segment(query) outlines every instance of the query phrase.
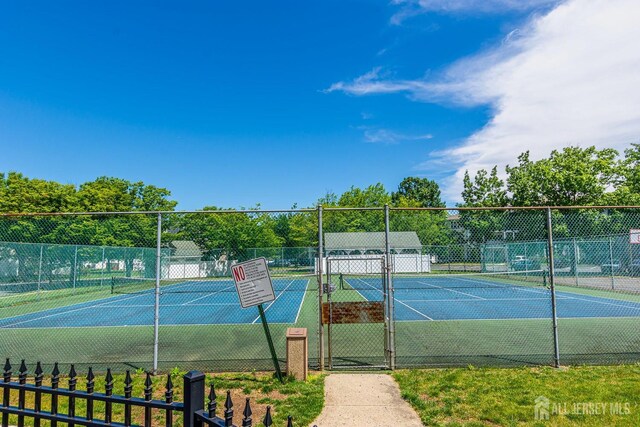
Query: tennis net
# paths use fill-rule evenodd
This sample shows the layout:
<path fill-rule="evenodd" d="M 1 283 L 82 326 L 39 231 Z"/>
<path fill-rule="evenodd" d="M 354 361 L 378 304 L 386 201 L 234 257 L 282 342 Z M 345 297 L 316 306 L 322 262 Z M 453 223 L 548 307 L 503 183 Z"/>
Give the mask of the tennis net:
<path fill-rule="evenodd" d="M 18 282 L 0 283 L 0 296 L 39 292 L 42 291 L 53 291 L 72 290 L 80 292 L 81 291 L 93 291 L 100 288 L 103 284 L 102 279 L 86 279 L 84 280 L 78 280 L 74 282 L 67 280 L 45 280 L 38 282 Z M 108 284 L 108 280 L 104 280 L 104 286 Z"/>
<path fill-rule="evenodd" d="M 547 272 L 542 270 L 532 270 L 530 271 L 504 272 L 449 274 L 435 274 L 431 273 L 418 275 L 402 274 L 393 275 L 393 286 L 395 290 L 404 289 L 433 290 L 452 288 L 503 288 L 529 286 L 547 286 Z M 340 278 L 341 288 L 347 290 L 369 290 L 374 289 L 383 290 L 383 277 L 377 276 L 341 273 Z"/>
<path fill-rule="evenodd" d="M 232 279 L 206 278 L 201 279 L 162 279 L 160 282 L 160 290 L 162 294 L 177 293 L 203 293 L 236 292 L 236 288 Z M 133 278 L 113 277 L 111 284 L 111 294 L 135 294 L 154 293 L 156 285 L 156 279 L 152 278 Z M 272 278 L 273 287 L 275 292 L 301 292 L 313 290 L 317 290 L 315 276 L 289 276 L 287 277 L 276 277 Z"/>

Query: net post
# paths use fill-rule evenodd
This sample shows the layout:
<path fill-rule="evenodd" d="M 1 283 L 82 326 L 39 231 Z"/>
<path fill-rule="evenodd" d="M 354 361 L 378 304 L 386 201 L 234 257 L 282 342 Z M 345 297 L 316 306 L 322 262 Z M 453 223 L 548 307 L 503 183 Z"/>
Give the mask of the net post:
<path fill-rule="evenodd" d="M 77 272 L 77 263 L 78 249 L 78 245 L 75 245 L 74 259 L 73 274 L 73 285 L 74 295 L 75 293 L 76 288 Z"/>
<path fill-rule="evenodd" d="M 579 286 L 578 262 L 578 251 L 577 244 L 575 236 L 572 240 L 573 246 L 573 264 L 575 280 L 576 286 Z"/>
<path fill-rule="evenodd" d="M 610 235 L 608 239 L 609 251 L 609 263 L 610 267 L 611 285 L 611 290 L 615 290 L 614 262 L 613 253 L 613 245 L 612 238 Z"/>
<path fill-rule="evenodd" d="M 551 207 L 546 209 L 547 217 L 548 253 L 549 271 L 549 281 L 551 297 L 553 333 L 554 347 L 554 366 L 559 369 L 560 366 L 560 359 L 558 335 L 558 330 L 557 311 L 555 289 L 555 279 L 554 256 L 552 222 Z"/>
<path fill-rule="evenodd" d="M 105 269 L 106 269 L 105 258 L 105 248 L 103 245 L 102 250 L 102 259 L 100 283 L 100 287 L 101 286 L 103 285 Z"/>
<path fill-rule="evenodd" d="M 394 291 L 392 277 L 391 273 L 392 269 L 392 262 L 390 248 L 390 240 L 389 236 L 390 232 L 389 217 L 389 207 L 386 203 L 384 207 L 385 227 L 385 276 L 387 284 L 387 298 L 388 310 L 387 314 L 388 318 L 388 354 L 389 366 L 391 370 L 395 370 L 395 345 L 394 302 Z"/>
<path fill-rule="evenodd" d="M 158 212 L 157 221 L 157 230 L 156 253 L 156 267 L 155 290 L 154 313 L 154 336 L 153 359 L 153 373 L 156 374 L 158 369 L 158 358 L 159 336 L 159 315 L 160 293 L 161 258 L 161 238 L 162 218 L 162 214 Z"/>
<path fill-rule="evenodd" d="M 38 274 L 38 283 L 37 290 L 38 298 L 40 297 L 41 287 L 41 282 L 43 263 L 43 247 L 45 246 L 41 244 L 40 247 L 39 263 Z"/>
<path fill-rule="evenodd" d="M 317 260 L 318 264 L 317 271 L 318 293 L 318 309 L 319 313 L 318 326 L 318 354 L 319 364 L 318 369 L 323 372 L 325 363 L 324 356 L 324 327 L 322 317 L 323 289 L 322 277 L 323 265 L 323 216 L 322 218 L 323 210 L 322 205 L 318 205 L 318 255 Z"/>

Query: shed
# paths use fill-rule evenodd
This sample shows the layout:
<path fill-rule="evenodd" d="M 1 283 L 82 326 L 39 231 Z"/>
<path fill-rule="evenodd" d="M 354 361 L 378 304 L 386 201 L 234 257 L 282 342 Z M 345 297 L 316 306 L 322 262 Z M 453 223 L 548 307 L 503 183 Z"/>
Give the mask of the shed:
<path fill-rule="evenodd" d="M 324 238 L 327 255 L 348 255 L 371 254 L 379 254 L 384 253 L 385 245 L 385 232 L 342 232 L 340 233 L 325 233 Z M 415 231 L 405 231 L 403 232 L 389 232 L 389 238 L 390 248 L 393 253 L 421 253 L 422 249 L 422 245 Z"/>
<path fill-rule="evenodd" d="M 196 243 L 192 241 L 179 240 L 175 240 L 170 242 L 170 246 L 172 250 L 171 256 L 172 262 L 178 262 L 179 260 L 188 261 L 200 261 L 203 254 L 201 250 Z"/>

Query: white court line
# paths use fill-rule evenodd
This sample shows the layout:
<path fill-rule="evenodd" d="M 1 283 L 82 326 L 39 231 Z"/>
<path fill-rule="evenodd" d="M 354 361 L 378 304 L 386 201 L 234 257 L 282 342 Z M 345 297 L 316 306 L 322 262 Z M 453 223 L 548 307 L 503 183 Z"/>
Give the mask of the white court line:
<path fill-rule="evenodd" d="M 232 285 L 212 293 L 210 293 L 201 297 L 199 297 L 181 304 L 182 305 L 184 306 L 189 305 L 194 302 L 208 297 L 214 295 L 218 294 L 232 288 L 235 288 L 235 285 Z"/>
<path fill-rule="evenodd" d="M 586 302 L 591 302 L 605 305 L 609 305 L 636 310 L 640 310 L 640 306 L 636 307 L 633 307 L 620 304 L 606 302 L 604 301 L 596 301 L 583 298 L 576 297 L 570 296 L 568 296 L 564 298 L 567 299 L 573 299 Z M 638 304 L 638 303 L 633 302 L 629 301 L 630 303 L 639 305 Z M 598 298 L 600 297 L 596 297 L 594 298 Z"/>
<path fill-rule="evenodd" d="M 280 297 L 293 283 L 293 282 L 298 279 L 292 279 L 291 281 L 276 297 L 264 310 L 265 313 Z M 251 323 L 251 324 L 255 324 L 259 319 L 260 321 L 260 316 L 256 317 Z"/>
<path fill-rule="evenodd" d="M 369 301 L 369 299 L 367 298 L 361 293 L 357 289 L 353 288 L 357 293 L 359 295 L 366 301 Z M 370 286 L 368 283 L 364 282 L 366 284 Z M 363 280 L 361 279 L 357 278 L 359 279 L 357 280 Z"/>
<path fill-rule="evenodd" d="M 132 305 L 108 305 L 105 307 L 112 308 L 118 308 L 141 307 L 155 307 L 155 304 L 136 304 Z M 191 304 L 190 306 L 196 307 L 201 306 L 237 306 L 237 303 L 207 303 L 205 304 Z M 183 307 L 185 304 L 162 304 L 160 308 L 169 307 Z"/>
<path fill-rule="evenodd" d="M 441 319 L 433 320 L 433 322 L 457 322 L 480 321 L 528 321 L 535 320 L 546 321 L 550 319 L 547 317 L 528 317 L 526 318 L 520 317 L 518 318 L 467 318 L 445 319 Z M 639 316 L 620 316 L 610 317 L 612 316 L 602 317 L 587 316 L 583 317 L 559 317 L 559 320 L 572 320 L 595 319 L 599 320 L 622 319 L 630 319 L 637 320 Z M 396 322 L 421 322 L 421 320 L 396 320 Z"/>
<path fill-rule="evenodd" d="M 405 299 L 402 301 L 409 302 L 442 302 L 440 301 L 449 302 L 482 302 L 474 299 L 465 299 L 461 298 L 459 299 Z M 487 298 L 483 298 L 482 301 L 539 301 L 550 301 L 550 298 L 497 298 L 493 299 Z M 571 297 L 557 297 L 556 300 L 565 299 L 571 299 Z"/>
<path fill-rule="evenodd" d="M 630 306 L 602 301 L 593 300 L 585 298 L 576 297 L 571 294 L 571 296 L 564 296 L 559 299 L 573 299 L 586 302 L 591 302 L 606 305 L 610 305 L 619 307 L 624 308 L 629 308 L 635 310 L 640 310 L 640 307 L 630 307 Z M 551 292 L 535 289 L 530 289 L 518 286 L 498 284 L 497 283 L 494 285 L 499 285 L 499 288 L 507 288 L 526 292 L 530 292 L 538 294 L 546 294 Z M 483 281 L 460 278 L 457 279 L 461 280 L 466 281 L 473 283 L 488 283 Z M 591 298 L 604 299 L 611 299 L 595 296 Z M 639 304 L 636 302 L 629 301 L 629 303 L 634 304 Z M 565 292 L 561 291 L 561 293 L 567 294 L 570 292 Z"/>
<path fill-rule="evenodd" d="M 58 316 L 70 313 L 84 310 L 103 306 L 107 305 L 111 302 L 102 302 L 104 303 L 96 304 L 71 310 L 67 310 L 62 312 L 38 317 L 27 320 L 22 321 L 4 325 L 0 328 L 6 328 L 25 323 L 34 322 L 32 321 L 41 320 L 47 318 Z M 136 295 L 127 298 L 121 299 L 118 302 L 138 297 L 142 295 Z"/>
<path fill-rule="evenodd" d="M 304 299 L 306 298 L 306 292 L 310 282 L 310 280 L 307 280 L 307 284 L 305 286 L 305 294 L 304 294 L 300 304 L 299 305 L 298 309 L 294 322 L 294 324 L 298 322 L 298 320 L 302 307 L 304 303 Z"/>
<path fill-rule="evenodd" d="M 115 295 L 95 300 L 93 302 L 106 301 L 99 304 L 95 304 L 88 306 L 67 310 L 57 313 L 37 317 L 22 321 L 0 326 L 0 329 L 20 324 L 25 323 L 74 312 L 80 311 L 85 309 L 98 307 L 112 303 L 129 300 L 135 298 L 145 297 L 155 294 L 155 287 L 146 292 L 135 294 L 128 296 L 124 296 L 125 294 Z M 59 309 L 64 307 L 57 307 L 53 308 L 47 308 L 42 310 L 16 316 L 11 317 L 13 318 L 18 318 L 32 315 L 38 313 L 44 313 Z M 161 287 L 161 289 L 171 288 L 172 289 L 190 285 L 192 282 L 185 282 Z M 92 302 L 93 301 L 84 301 L 66 307 L 72 307 Z M 0 320 L 6 320 L 11 318 L 5 318 Z"/>
<path fill-rule="evenodd" d="M 611 303 L 604 301 L 600 301 L 584 298 L 577 297 L 572 293 L 564 291 L 559 291 L 563 294 L 571 294 L 562 297 L 562 299 L 573 299 L 586 302 L 591 302 L 606 305 L 610 305 L 624 308 L 628 308 L 636 310 L 640 310 L 640 307 L 631 307 L 626 305 Z M 531 292 L 539 294 L 543 293 L 550 293 L 550 291 L 546 291 L 525 288 L 517 286 L 504 285 L 499 287 L 504 288 L 515 289 L 515 290 Z M 476 281 L 468 279 L 464 279 L 460 278 L 460 280 L 463 280 L 475 283 L 485 283 L 487 282 Z M 607 299 L 611 300 L 611 298 L 593 296 L 592 298 L 603 299 Z M 628 301 L 629 303 L 638 305 L 639 303 L 631 301 Z"/>
<path fill-rule="evenodd" d="M 419 283 L 439 289 L 447 291 L 464 295 L 483 300 L 486 299 L 475 295 L 447 288 L 431 284 L 426 282 L 419 281 L 416 283 Z"/>
<path fill-rule="evenodd" d="M 417 310 L 394 297 L 393 300 L 405 306 L 411 310 L 415 312 L 429 320 L 433 321 L 434 319 Z M 361 281 L 368 286 L 372 288 L 372 289 L 381 293 L 384 293 L 360 278 L 356 279 Z"/>
<path fill-rule="evenodd" d="M 504 289 L 512 289 L 520 291 L 528 292 L 532 292 L 538 294 L 545 294 L 550 292 L 541 290 L 525 288 L 517 285 L 511 285 L 492 282 L 489 282 L 477 280 L 466 279 L 458 277 L 457 279 L 473 283 L 488 284 L 488 283 L 497 288 Z"/>

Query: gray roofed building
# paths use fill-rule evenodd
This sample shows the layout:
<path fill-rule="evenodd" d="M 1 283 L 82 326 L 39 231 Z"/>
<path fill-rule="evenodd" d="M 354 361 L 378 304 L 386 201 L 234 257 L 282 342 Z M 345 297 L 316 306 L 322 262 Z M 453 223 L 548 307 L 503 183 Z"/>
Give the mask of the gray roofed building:
<path fill-rule="evenodd" d="M 170 242 L 170 246 L 172 249 L 171 259 L 174 260 L 181 258 L 188 259 L 197 259 L 199 260 L 202 256 L 202 252 L 196 243 L 192 241 L 187 241 L 175 240 Z"/>
<path fill-rule="evenodd" d="M 325 250 L 334 254 L 350 254 L 353 252 L 365 253 L 374 251 L 380 253 L 384 252 L 385 244 L 385 232 L 344 232 L 340 233 L 324 233 Z M 412 231 L 389 233 L 390 246 L 393 251 L 398 253 L 407 252 L 420 253 L 422 245 L 416 233 Z"/>

